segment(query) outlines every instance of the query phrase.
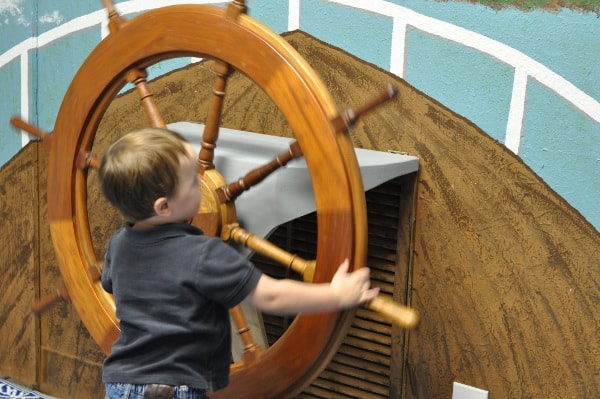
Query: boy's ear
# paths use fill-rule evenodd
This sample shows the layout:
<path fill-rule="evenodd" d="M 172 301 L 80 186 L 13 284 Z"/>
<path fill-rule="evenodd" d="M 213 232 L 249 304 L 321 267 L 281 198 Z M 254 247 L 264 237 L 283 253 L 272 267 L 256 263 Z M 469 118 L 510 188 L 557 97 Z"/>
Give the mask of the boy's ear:
<path fill-rule="evenodd" d="M 165 197 L 161 197 L 157 199 L 156 199 L 154 203 L 154 211 L 157 216 L 166 217 L 170 216 L 171 211 L 169 207 L 168 206 L 167 198 Z"/>

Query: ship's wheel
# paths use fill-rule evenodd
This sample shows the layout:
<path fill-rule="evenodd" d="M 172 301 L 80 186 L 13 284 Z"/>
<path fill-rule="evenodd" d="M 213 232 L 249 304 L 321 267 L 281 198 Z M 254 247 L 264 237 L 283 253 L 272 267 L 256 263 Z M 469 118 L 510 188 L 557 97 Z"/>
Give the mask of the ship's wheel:
<path fill-rule="evenodd" d="M 104 1 L 110 17 L 110 34 L 92 51 L 73 79 L 59 111 L 50 143 L 48 186 L 48 210 L 52 239 L 58 263 L 68 295 L 89 332 L 105 353 L 109 352 L 119 332 L 112 297 L 103 291 L 92 266 L 99 264 L 93 242 L 88 212 L 88 172 L 99 163 L 90 153 L 100 121 L 117 94 L 128 81 L 135 84 L 151 126 L 165 126 L 146 84 L 145 68 L 167 59 L 185 56 L 201 57 L 215 61 L 216 80 L 199 154 L 199 172 L 202 183 L 203 201 L 198 215 L 193 222 L 209 234 L 246 245 L 251 249 L 299 272 L 306 281 L 317 283 L 330 281 L 338 265 L 347 257 L 353 268 L 362 267 L 366 258 L 367 232 L 365 202 L 360 173 L 347 130 L 348 118 L 340 114 L 325 88 L 311 68 L 293 48 L 279 36 L 246 14 L 243 2 L 234 1 L 226 8 L 202 5 L 182 5 L 165 7 L 144 13 L 129 21 L 121 18 L 110 1 Z M 348 327 L 352 312 L 298 316 L 274 345 L 266 349 L 257 347 L 246 332 L 243 318 L 238 310 L 232 310 L 246 350 L 243 361 L 233 363 L 229 387 L 216 393 L 212 397 L 251 398 L 290 397 L 307 385 L 323 368 L 336 350 Z M 287 120 L 296 140 L 285 154 L 274 154 L 274 161 L 228 185 L 212 163 L 228 76 L 234 70 L 246 76 L 267 94 Z M 234 199 L 291 159 L 303 155 L 313 184 L 317 218 L 317 244 L 315 260 L 303 260 L 242 229 L 236 222 Z M 417 319 L 411 311 L 378 298 L 368 306 L 391 316 L 403 327 L 413 327 Z"/>

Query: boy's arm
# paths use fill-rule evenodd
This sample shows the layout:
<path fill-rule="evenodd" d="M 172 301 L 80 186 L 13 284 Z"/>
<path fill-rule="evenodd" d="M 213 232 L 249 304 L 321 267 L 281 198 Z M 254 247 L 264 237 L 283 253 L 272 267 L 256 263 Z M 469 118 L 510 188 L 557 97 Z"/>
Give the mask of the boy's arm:
<path fill-rule="evenodd" d="M 373 299 L 379 292 L 378 288 L 370 289 L 369 268 L 362 268 L 348 274 L 348 260 L 341 264 L 333 278 L 331 283 L 313 284 L 286 279 L 278 280 L 263 274 L 254 290 L 246 299 L 248 303 L 267 313 L 283 315 L 299 313 L 316 313 L 336 311 L 353 307 Z"/>

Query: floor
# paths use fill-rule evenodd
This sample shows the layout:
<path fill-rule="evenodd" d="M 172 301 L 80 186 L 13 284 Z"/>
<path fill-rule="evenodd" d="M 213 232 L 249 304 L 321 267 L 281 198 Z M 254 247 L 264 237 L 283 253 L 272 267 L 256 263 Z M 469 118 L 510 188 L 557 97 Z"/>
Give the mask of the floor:
<path fill-rule="evenodd" d="M 15 382 L 4 379 L 0 379 L 0 399 L 57 399 L 40 393 L 40 392 L 29 390 L 29 389 L 19 385 Z"/>

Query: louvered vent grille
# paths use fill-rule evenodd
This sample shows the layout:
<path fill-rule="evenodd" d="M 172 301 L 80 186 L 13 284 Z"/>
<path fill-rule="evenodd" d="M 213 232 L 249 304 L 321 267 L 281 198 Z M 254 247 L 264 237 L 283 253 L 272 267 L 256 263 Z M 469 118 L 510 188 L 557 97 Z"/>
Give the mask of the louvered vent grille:
<path fill-rule="evenodd" d="M 359 308 L 347 335 L 338 351 L 328 366 L 313 383 L 300 394 L 297 398 L 389 398 L 392 349 L 392 329 L 391 324 L 376 314 L 363 308 Z M 394 291 L 395 272 L 397 259 L 400 211 L 402 201 L 400 179 L 396 179 L 366 192 L 368 219 L 369 244 L 368 249 L 368 265 L 371 269 L 371 278 L 372 284 L 379 287 L 384 294 L 392 296 Z M 269 237 L 270 241 L 281 247 L 306 259 L 314 259 L 316 243 L 316 214 L 310 214 L 281 226 Z M 293 319 L 267 315 L 263 316 L 269 344 L 273 343 L 285 330 Z M 267 274 L 277 277 L 301 278 L 293 272 L 290 272 L 268 260 L 256 255 L 252 261 Z"/>

